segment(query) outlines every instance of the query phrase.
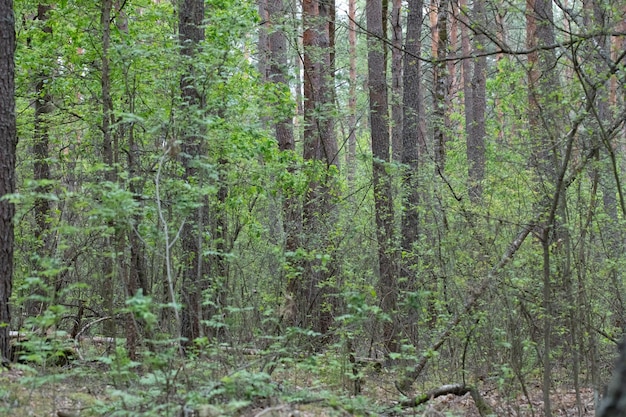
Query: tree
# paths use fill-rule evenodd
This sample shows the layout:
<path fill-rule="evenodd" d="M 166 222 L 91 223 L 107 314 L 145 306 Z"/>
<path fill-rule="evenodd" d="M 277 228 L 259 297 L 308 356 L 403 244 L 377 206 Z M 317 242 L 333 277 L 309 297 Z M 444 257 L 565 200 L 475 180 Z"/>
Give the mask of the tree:
<path fill-rule="evenodd" d="M 419 210 L 420 196 L 419 191 L 420 143 L 424 144 L 424 130 L 422 126 L 424 122 L 421 63 L 421 34 L 423 15 L 423 0 L 413 0 L 408 2 L 406 43 L 405 48 L 406 53 L 403 64 L 403 101 L 402 160 L 404 167 L 403 187 L 404 207 L 402 215 L 402 231 L 401 246 L 409 262 L 404 262 L 401 275 L 406 278 L 408 282 L 412 282 L 413 271 L 410 267 L 416 263 L 415 258 L 410 255 L 414 253 L 414 246 L 419 236 Z M 417 345 L 417 327 L 415 317 L 411 317 L 411 340 Z"/>
<path fill-rule="evenodd" d="M 402 76 L 403 64 L 402 41 L 402 27 L 401 23 L 402 7 L 402 0 L 393 0 L 391 16 L 392 40 L 391 89 L 391 96 L 392 136 L 392 159 L 397 162 L 400 162 L 402 158 L 402 142 L 403 120 L 402 97 Z"/>
<path fill-rule="evenodd" d="M 183 177 L 185 181 L 193 183 L 199 172 L 197 165 L 204 152 L 202 132 L 202 128 L 194 114 L 203 110 L 205 100 L 196 85 L 196 75 L 193 62 L 199 51 L 200 44 L 204 39 L 204 0 L 182 0 L 179 9 L 179 39 L 184 68 L 180 83 L 180 88 L 186 113 L 186 124 L 181 141 L 181 159 L 184 170 Z M 206 224 L 206 202 L 202 196 L 197 208 L 192 210 L 182 229 L 181 240 L 184 256 L 181 295 L 183 305 L 182 312 L 181 334 L 184 339 L 184 345 L 191 346 L 194 340 L 201 336 L 201 322 L 203 318 L 203 292 L 206 288 L 207 267 L 203 252 L 203 229 Z"/>
<path fill-rule="evenodd" d="M 17 136 L 16 127 L 15 94 L 15 72 L 14 54 L 16 45 L 14 13 L 12 0 L 0 0 L 0 50 L 0 147 L 2 151 L 0 155 L 0 199 L 0 356 L 3 363 L 10 359 L 10 348 L 9 331 L 11 323 L 11 314 L 9 302 L 11 296 L 13 280 L 14 228 L 13 219 L 15 211 L 14 205 L 7 197 L 15 192 L 15 171 Z"/>
<path fill-rule="evenodd" d="M 477 203 L 482 199 L 482 183 L 485 173 L 485 137 L 486 83 L 487 59 L 483 52 L 487 46 L 487 37 L 484 32 L 487 30 L 485 4 L 484 0 L 474 0 L 473 5 L 471 25 L 474 31 L 473 46 L 473 51 L 476 56 L 473 60 L 473 67 L 470 81 L 470 72 L 464 72 L 465 106 L 467 141 L 468 177 L 469 196 L 472 202 Z M 465 62 L 470 58 L 466 56 L 463 64 L 464 68 L 469 69 Z"/>
<path fill-rule="evenodd" d="M 102 156 L 104 164 L 104 178 L 109 184 L 113 184 L 117 179 L 115 161 L 116 163 L 113 134 L 111 126 L 115 121 L 112 95 L 111 94 L 110 61 L 109 52 L 111 40 L 111 14 L 113 5 L 112 0 L 104 0 L 101 4 L 100 21 L 102 33 L 101 38 L 102 45 L 101 72 L 102 116 L 101 130 L 103 135 L 102 142 Z M 114 315 L 114 306 L 115 294 L 113 290 L 114 286 L 116 253 L 115 249 L 117 233 L 118 231 L 114 222 L 110 220 L 109 224 L 115 231 L 115 237 L 111 240 L 110 235 L 104 238 L 103 246 L 109 246 L 109 255 L 104 257 L 102 265 L 103 281 L 103 296 L 106 310 L 109 315 Z M 115 337 L 115 324 L 112 320 L 105 323 L 107 336 Z"/>
<path fill-rule="evenodd" d="M 433 135 L 434 162 L 437 170 L 442 173 L 445 169 L 446 141 L 446 131 L 447 109 L 449 86 L 450 82 L 446 60 L 449 52 L 448 25 L 448 16 L 449 0 L 432 0 L 435 6 L 436 16 L 432 29 L 436 35 L 433 39 L 433 51 L 436 56 L 436 61 L 434 70 L 433 87 L 433 116 L 434 120 Z"/>
<path fill-rule="evenodd" d="M 34 125 L 36 134 L 35 143 L 33 146 L 33 152 L 35 156 L 33 177 L 37 181 L 45 182 L 50 180 L 50 169 L 48 161 L 49 157 L 49 135 L 47 121 L 45 120 L 46 114 L 52 112 L 52 98 L 45 85 L 50 81 L 51 74 L 42 72 L 37 77 L 35 88 L 35 116 Z M 35 233 L 35 237 L 42 243 L 41 254 L 42 258 L 48 256 L 49 246 L 49 224 L 50 202 L 45 196 L 35 200 L 34 214 L 36 226 Z M 48 20 L 48 13 L 52 7 L 50 5 L 38 4 L 37 9 L 37 20 L 44 22 L 42 32 L 48 34 L 52 34 L 52 28 L 44 23 Z M 39 187 L 39 191 L 44 195 L 50 191 L 50 185 Z"/>
<path fill-rule="evenodd" d="M 348 23 L 349 57 L 349 78 L 350 82 L 348 104 L 349 115 L 348 116 L 348 148 L 346 154 L 347 177 L 349 182 L 353 182 L 355 173 L 356 163 L 356 134 L 357 124 L 356 120 L 357 102 L 357 55 L 356 32 L 356 0 L 349 0 Z"/>
<path fill-rule="evenodd" d="M 53 252 L 51 245 L 52 240 L 50 228 L 51 201 L 48 196 L 51 190 L 50 183 L 51 179 L 49 161 L 49 132 L 47 116 L 53 111 L 52 96 L 48 90 L 53 76 L 49 62 L 52 58 L 46 56 L 46 65 L 36 74 L 34 82 L 35 86 L 34 115 L 34 135 L 33 152 L 35 159 L 33 163 L 33 179 L 40 184 L 37 188 L 39 197 L 35 199 L 33 208 L 34 220 L 34 237 L 40 246 L 37 250 L 37 256 L 33 266 L 35 270 L 41 270 Z M 52 28 L 46 23 L 48 19 L 48 13 L 53 7 L 49 5 L 38 4 L 35 19 L 43 24 L 41 31 L 41 38 L 45 43 L 49 42 L 52 34 Z M 26 307 L 30 315 L 37 315 L 43 312 L 47 303 L 43 301 L 51 296 L 39 288 L 35 290 L 38 300 L 29 300 Z M 57 279 L 52 283 L 42 277 L 45 285 L 53 285 L 56 293 L 60 288 L 61 280 Z M 33 41 L 29 39 L 28 44 Z"/>
<path fill-rule="evenodd" d="M 527 5 L 527 45 L 530 49 L 538 47 L 538 51 L 531 52 L 528 57 L 529 71 L 528 75 L 529 95 L 529 128 L 532 153 L 532 163 L 541 182 L 545 199 L 550 202 L 547 218 L 541 228 L 541 233 L 543 272 L 543 307 L 544 311 L 543 346 L 543 388 L 544 410 L 546 417 L 551 417 L 550 393 L 552 378 L 551 350 L 552 346 L 552 323 L 553 317 L 551 247 L 558 238 L 559 226 L 557 222 L 557 208 L 564 208 L 564 198 L 557 173 L 564 172 L 568 160 L 561 162 L 559 147 L 555 140 L 558 133 L 555 94 L 559 86 L 558 78 L 554 70 L 556 66 L 556 56 L 553 50 L 540 48 L 555 44 L 552 2 L 544 0 L 528 0 Z M 559 210 L 558 214 L 563 214 L 565 210 Z"/>
<path fill-rule="evenodd" d="M 367 0 L 366 5 L 368 40 L 368 81 L 370 108 L 370 121 L 372 154 L 373 190 L 375 206 L 376 230 L 378 253 L 379 296 L 382 310 L 390 317 L 383 324 L 383 342 L 388 352 L 398 352 L 397 327 L 394 317 L 397 306 L 397 291 L 395 253 L 393 239 L 393 227 L 394 221 L 393 204 L 391 190 L 391 179 L 387 169 L 390 159 L 389 151 L 390 147 L 388 111 L 388 103 L 383 36 L 383 13 L 381 0 Z"/>
<path fill-rule="evenodd" d="M 267 12 L 269 27 L 269 64 L 268 79 L 280 89 L 288 91 L 289 87 L 286 74 L 288 70 L 287 37 L 283 28 L 285 21 L 285 16 L 283 0 L 267 0 Z M 297 241 L 301 226 L 300 215 L 295 196 L 289 196 L 284 199 L 283 206 L 284 223 L 286 236 L 285 241 L 285 251 L 292 252 L 297 249 Z M 295 152 L 295 144 L 293 128 L 293 119 L 291 114 L 280 115 L 274 125 L 275 134 L 281 151 L 290 152 Z"/>
<path fill-rule="evenodd" d="M 330 3 L 319 0 L 304 0 L 302 8 L 303 28 L 303 66 L 304 114 L 303 153 L 304 159 L 312 164 L 309 186 L 304 198 L 303 207 L 303 246 L 308 252 L 308 259 L 303 260 L 303 274 L 290 280 L 288 291 L 294 299 L 296 306 L 295 323 L 305 328 L 310 328 L 321 334 L 327 334 L 332 322 L 332 302 L 328 297 L 330 291 L 327 280 L 337 273 L 333 259 L 332 249 L 328 243 L 328 238 L 331 233 L 328 226 L 333 224 L 332 219 L 335 213 L 334 195 L 336 194 L 335 177 L 339 164 L 339 153 L 334 128 L 333 75 L 331 71 L 331 29 L 329 25 Z"/>

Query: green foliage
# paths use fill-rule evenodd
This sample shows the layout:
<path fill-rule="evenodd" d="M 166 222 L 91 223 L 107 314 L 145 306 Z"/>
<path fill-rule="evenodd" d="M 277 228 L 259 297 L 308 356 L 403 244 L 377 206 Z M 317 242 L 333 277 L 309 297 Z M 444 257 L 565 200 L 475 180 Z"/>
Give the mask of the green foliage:
<path fill-rule="evenodd" d="M 398 292 L 393 312 L 382 310 L 387 295 L 379 290 L 377 237 L 365 89 L 357 85 L 357 157 L 340 167 L 303 159 L 302 118 L 295 99 L 302 56 L 296 56 L 300 23 L 285 15 L 270 23 L 288 34 L 288 85 L 265 82 L 255 67 L 265 51 L 257 51 L 257 30 L 263 26 L 254 1 L 206 0 L 205 38 L 192 58 L 180 55 L 176 1 L 128 0 L 112 15 L 109 59 L 113 164 L 104 163 L 101 4 L 82 0 L 55 1 L 45 20 L 33 18 L 41 1 L 15 1 L 18 40 L 16 74 L 19 137 L 17 193 L 2 197 L 16 204 L 16 249 L 12 328 L 21 329 L 17 357 L 26 363 L 24 384 L 33 390 L 59 386 L 71 377 L 89 382 L 96 370 L 109 387 L 89 410 L 102 415 L 173 415 L 186 410 L 203 410 L 212 415 L 235 415 L 277 399 L 292 402 L 320 397 L 339 412 L 361 415 L 383 412 L 365 396 L 350 397 L 355 383 L 376 373 L 398 373 L 427 357 L 423 385 L 455 379 L 478 380 L 512 396 L 539 377 L 544 320 L 551 319 L 555 343 L 549 354 L 562 369 L 565 382 L 574 376 L 568 364 L 578 356 L 593 364 L 608 359 L 624 327 L 622 231 L 625 213 L 619 212 L 617 179 L 621 178 L 621 155 L 612 161 L 607 151 L 619 151 L 620 125 L 609 127 L 610 118 L 619 119 L 623 98 L 616 98 L 609 109 L 584 109 L 592 85 L 608 89 L 607 75 L 593 53 L 595 36 L 557 40 L 559 87 L 541 94 L 542 116 L 558 111 L 559 121 L 545 116 L 538 129 L 553 141 L 550 150 L 561 164 L 568 133 L 579 116 L 585 119 L 574 136 L 572 159 L 564 171 L 564 186 L 554 224 L 545 224 L 557 184 L 532 164 L 537 152 L 529 117 L 529 56 L 513 55 L 488 58 L 485 177 L 482 202 L 468 199 L 468 167 L 464 96 L 448 97 L 446 120 L 432 121 L 431 72 L 426 39 L 423 49 L 426 135 L 413 185 L 421 198 L 417 207 L 403 207 L 405 165 L 381 160 L 393 181 L 394 214 L 390 252 L 397 257 Z M 307 291 L 329 290 L 320 305 L 334 314 L 330 332 L 325 336 L 290 321 L 288 283 L 309 283 L 309 274 L 332 275 Z M 343 159 L 348 135 L 348 55 L 344 41 L 336 44 L 335 103 L 321 112 L 334 118 Z M 207 265 L 198 275 L 202 332 L 181 357 L 181 309 L 188 304 L 186 266 L 204 261 Z M 307 243 L 302 228 L 302 206 L 313 184 L 325 184 L 334 213 L 316 213 L 318 247 Z M 547 312 L 541 289 L 543 228 L 549 228 L 551 312 Z M 294 119 L 296 152 L 279 152 L 273 125 Z M 431 137 L 435 123 L 446 132 L 446 165 L 440 171 L 434 168 Z M 419 218 L 416 240 L 401 248 L 402 214 L 415 209 Z M 382 325 L 397 325 L 399 352 L 383 352 Z M 503 25 L 524 27 L 523 5 L 510 4 Z M 509 260 L 496 268 L 522 229 L 530 222 L 533 230 Z M 180 92 L 182 80 L 191 84 L 203 99 L 190 106 Z M 202 247 L 194 254 L 180 236 L 191 229 Z M 365 37 L 359 37 L 358 76 L 364 75 Z M 513 30 L 504 35 L 508 43 L 524 45 L 523 31 Z M 33 151 L 45 136 L 47 156 L 37 162 Z M 1 388 L 0 405 L 17 401 L 15 393 Z M 34 169 L 44 161 L 50 168 L 49 178 L 37 178 Z M 35 119 L 35 100 L 49 101 L 47 109 Z M 374 360 L 377 365 L 351 364 L 350 355 Z M 110 336 L 111 345 L 100 346 L 88 338 Z M 466 310 L 467 300 L 475 294 L 481 301 Z M 71 364 L 77 373 L 50 371 Z M 488 277 L 491 281 L 483 293 L 473 294 Z M 292 210 L 296 225 L 286 224 L 288 208 Z M 572 33 L 589 31 L 572 21 Z M 623 70 L 616 62 L 616 81 L 621 83 Z M 479 46 L 481 51 L 494 53 L 492 44 Z M 47 207 L 42 219 L 34 207 Z M 446 342 L 433 347 L 442 333 Z M 580 374 L 597 372 L 595 365 Z"/>

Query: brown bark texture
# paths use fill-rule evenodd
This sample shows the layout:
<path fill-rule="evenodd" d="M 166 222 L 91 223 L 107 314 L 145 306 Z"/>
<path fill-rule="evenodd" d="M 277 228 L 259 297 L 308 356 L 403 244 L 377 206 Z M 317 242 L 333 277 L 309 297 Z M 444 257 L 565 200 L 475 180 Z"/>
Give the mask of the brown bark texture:
<path fill-rule="evenodd" d="M 487 65 L 486 56 L 478 56 L 473 59 L 473 70 L 469 87 L 465 92 L 470 94 L 470 102 L 465 105 L 471 107 L 468 113 L 466 109 L 467 147 L 469 195 L 472 202 L 479 203 L 482 197 L 482 183 L 485 173 L 485 143 L 486 77 Z M 484 0 L 474 0 L 472 14 L 472 20 L 474 29 L 473 46 L 473 52 L 478 55 L 485 50 L 487 39 L 484 31 L 487 30 L 487 26 Z M 468 79 L 471 74 L 467 73 Z"/>
<path fill-rule="evenodd" d="M 390 145 L 387 86 L 385 66 L 384 45 L 381 41 L 384 32 L 383 25 L 383 13 L 380 0 L 367 0 L 366 5 L 368 40 L 368 81 L 370 109 L 371 144 L 373 156 L 373 183 L 378 251 L 379 275 L 379 293 L 381 309 L 393 319 L 383 322 L 383 342 L 390 353 L 398 351 L 397 328 L 394 320 L 397 301 L 397 287 L 393 243 L 393 227 L 394 221 L 393 204 L 391 190 L 391 178 L 386 169 L 390 159 L 389 149 Z"/>
<path fill-rule="evenodd" d="M 436 18 L 436 34 L 436 46 L 433 46 L 437 59 L 434 70 L 434 78 L 433 82 L 434 86 L 433 105 L 434 110 L 433 114 L 434 118 L 434 144 L 433 144 L 436 169 L 441 172 L 445 170 L 446 136 L 447 102 L 449 90 L 449 75 L 446 60 L 449 51 L 448 28 L 448 16 L 449 0 L 441 0 L 436 6 L 437 13 Z"/>
<path fill-rule="evenodd" d="M 392 33 L 392 44 L 391 83 L 391 90 L 392 136 L 392 160 L 398 162 L 402 161 L 402 156 L 403 134 L 402 136 L 403 124 L 402 93 L 403 82 L 402 73 L 403 69 L 402 32 L 401 18 L 402 14 L 402 0 L 393 0 L 392 5 L 391 21 Z"/>
<path fill-rule="evenodd" d="M 48 163 L 49 155 L 48 149 L 49 141 L 49 136 L 46 115 L 52 111 L 52 98 L 46 88 L 47 81 L 50 75 L 42 72 L 37 77 L 35 89 L 35 113 L 34 118 L 35 142 L 33 146 L 33 152 L 35 160 L 33 164 L 35 180 L 50 180 L 50 168 Z M 37 241 L 41 243 L 44 256 L 47 251 L 48 235 L 49 227 L 48 218 L 50 210 L 50 200 L 44 197 L 39 197 L 35 199 L 34 208 L 34 213 L 36 226 L 34 233 Z M 48 21 L 48 12 L 52 7 L 48 5 L 38 4 L 37 19 L 43 22 Z M 37 192 L 44 194 L 50 191 L 50 185 L 38 187 Z M 45 23 L 41 31 L 51 34 L 53 29 Z"/>
<path fill-rule="evenodd" d="M 288 54 L 287 35 L 281 27 L 285 24 L 286 15 L 283 0 L 263 0 L 267 8 L 264 14 L 267 18 L 268 46 L 267 56 L 268 60 L 268 80 L 287 90 L 289 89 L 286 73 L 288 69 Z M 298 246 L 298 237 L 301 231 L 301 216 L 298 202 L 296 197 L 292 195 L 286 195 L 283 199 L 283 220 L 285 239 L 285 251 L 294 252 Z M 280 151 L 295 152 L 295 141 L 292 114 L 287 114 L 275 121 L 274 128 L 276 138 Z"/>
<path fill-rule="evenodd" d="M 310 254 L 329 255 L 331 260 L 324 266 L 318 258 L 304 259 L 302 263 L 303 275 L 291 279 L 288 286 L 288 292 L 295 300 L 296 312 L 294 317 L 296 325 L 312 329 L 321 334 L 326 334 L 332 323 L 332 301 L 329 297 L 332 290 L 325 282 L 336 274 L 336 263 L 328 240 L 336 210 L 333 198 L 335 185 L 332 173 L 339 165 L 338 145 L 334 130 L 334 103 L 332 47 L 335 41 L 331 40 L 332 26 L 329 22 L 334 14 L 334 2 L 329 2 L 314 0 L 305 0 L 302 7 L 303 25 L 304 29 L 303 36 L 304 131 L 303 136 L 304 147 L 303 152 L 304 159 L 314 163 L 316 173 L 309 183 L 309 188 L 304 198 L 303 209 L 302 245 Z"/>
<path fill-rule="evenodd" d="M 357 82 L 356 45 L 356 0 L 349 0 L 348 19 L 349 58 L 349 78 L 350 82 L 348 104 L 349 111 L 348 120 L 348 126 L 349 130 L 348 139 L 348 150 L 346 154 L 347 178 L 350 183 L 354 181 L 356 157 L 356 130 L 357 126 L 356 119 L 357 100 L 356 87 Z"/>
<path fill-rule="evenodd" d="M 205 289 L 203 279 L 208 272 L 206 263 L 202 255 L 203 243 L 201 232 L 206 222 L 206 204 L 201 204 L 187 219 L 181 233 L 181 245 L 185 254 L 182 270 L 182 293 L 181 336 L 185 339 L 184 344 L 188 346 L 197 338 L 201 337 L 202 303 L 202 293 Z M 205 35 L 203 27 L 204 13 L 204 0 L 182 0 L 179 9 L 179 41 L 181 45 L 181 56 L 185 66 L 185 70 L 181 78 L 180 87 L 184 104 L 191 113 L 203 107 L 204 103 L 203 98 L 195 85 L 195 73 L 192 61 L 198 50 L 200 42 L 204 40 Z M 181 140 L 181 159 L 184 169 L 184 179 L 189 180 L 198 175 L 198 170 L 194 164 L 194 159 L 203 154 L 203 147 L 201 135 L 201 127 L 191 119 Z"/>
<path fill-rule="evenodd" d="M 15 192 L 15 172 L 17 136 L 16 131 L 15 87 L 15 69 L 14 56 L 16 43 L 15 24 L 12 0 L 0 0 L 0 150 L 0 198 Z M 9 301 L 12 290 L 13 269 L 14 233 L 13 219 L 15 211 L 14 205 L 4 197 L 0 202 L 0 359 L 4 362 L 9 360 L 10 354 L 10 342 L 9 333 L 11 321 L 11 315 Z"/>
<path fill-rule="evenodd" d="M 106 181 L 111 182 L 115 181 L 113 136 L 111 130 L 113 114 L 113 104 L 111 94 L 109 51 L 110 45 L 112 0 L 103 0 L 101 4 L 100 23 L 102 32 L 101 37 L 102 46 L 101 69 L 102 118 L 102 123 L 101 127 L 103 136 L 102 149 L 102 156 L 105 167 L 104 177 Z M 114 263 L 111 255 L 103 256 L 102 271 L 102 291 L 104 307 L 107 315 L 114 315 L 114 293 L 113 289 L 114 269 Z M 107 336 L 111 337 L 115 337 L 115 325 L 114 321 L 107 321 L 104 325 L 104 331 Z M 109 237 L 105 237 L 103 244 L 104 247 L 111 246 Z M 111 226 L 115 225 L 111 222 Z"/>
<path fill-rule="evenodd" d="M 424 140 L 424 135 L 422 127 L 424 123 L 421 63 L 418 58 L 421 52 L 421 30 L 423 22 L 423 0 L 409 0 L 407 4 L 406 39 L 405 48 L 407 53 L 404 58 L 403 67 L 403 118 L 402 141 L 402 162 L 404 167 L 403 184 L 403 201 L 401 245 L 403 252 L 407 254 L 404 258 L 401 271 L 403 277 L 407 278 L 406 290 L 411 291 L 416 284 L 414 279 L 410 279 L 413 273 L 410 267 L 416 263 L 413 246 L 419 235 L 419 171 L 420 145 Z M 411 341 L 416 344 L 418 339 L 418 325 L 417 310 L 413 308 L 406 320 L 406 332 Z"/>

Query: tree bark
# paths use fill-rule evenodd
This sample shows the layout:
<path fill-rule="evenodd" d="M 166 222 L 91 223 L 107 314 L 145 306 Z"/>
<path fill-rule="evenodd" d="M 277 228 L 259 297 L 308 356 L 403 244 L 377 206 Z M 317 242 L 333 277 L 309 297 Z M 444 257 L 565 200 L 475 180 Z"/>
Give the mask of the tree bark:
<path fill-rule="evenodd" d="M 433 106 L 434 110 L 433 114 L 434 118 L 434 156 L 436 168 L 439 172 L 444 172 L 445 168 L 446 140 L 446 136 L 447 100 L 449 87 L 449 77 L 447 65 L 445 60 L 448 56 L 449 45 L 447 24 L 448 16 L 449 0 L 439 0 L 437 7 L 436 32 L 436 53 L 437 61 L 435 65 L 433 85 L 434 85 Z"/>
<path fill-rule="evenodd" d="M 38 74 L 35 89 L 35 113 L 34 118 L 35 142 L 33 148 L 33 153 L 35 158 L 34 165 L 34 179 L 37 181 L 43 181 L 50 180 L 50 168 L 48 163 L 49 155 L 48 149 L 49 139 L 48 127 L 45 115 L 52 111 L 52 98 L 46 88 L 47 83 L 51 75 L 42 72 Z M 36 227 L 34 232 L 36 239 L 41 245 L 41 256 L 46 257 L 49 228 L 48 218 L 50 211 L 50 200 L 44 197 L 35 198 L 34 211 Z M 37 19 L 45 23 L 41 31 L 47 34 L 52 34 L 52 28 L 46 22 L 48 19 L 48 11 L 53 7 L 48 5 L 38 4 Z M 47 194 L 50 190 L 50 185 L 38 187 L 37 193 Z"/>
<path fill-rule="evenodd" d="M 348 149 L 346 155 L 346 161 L 347 177 L 350 184 L 354 182 L 356 158 L 356 131 L 357 125 L 356 121 L 357 97 L 356 90 L 357 78 L 356 55 L 357 57 L 356 42 L 356 0 L 349 0 L 348 19 L 349 60 L 349 78 L 350 82 L 348 104 L 349 113 L 348 118 L 348 127 L 349 131 L 348 138 Z"/>
<path fill-rule="evenodd" d="M 33 167 L 33 177 L 35 181 L 40 182 L 36 189 L 37 196 L 34 201 L 33 210 L 35 223 L 34 228 L 34 233 L 37 256 L 34 260 L 32 266 L 35 273 L 40 275 L 46 286 L 53 285 L 56 290 L 60 289 L 61 280 L 53 281 L 54 277 L 46 277 L 39 274 L 44 267 L 45 260 L 51 255 L 52 251 L 50 247 L 50 214 L 51 208 L 50 199 L 46 196 L 51 190 L 51 185 L 45 181 L 50 181 L 49 150 L 49 133 L 47 115 L 53 111 L 52 97 L 47 88 L 51 80 L 52 75 L 50 71 L 42 69 L 35 76 L 34 122 Z M 36 295 L 35 299 L 29 299 L 25 304 L 25 310 L 29 316 L 39 315 L 45 309 L 47 304 L 46 300 L 54 294 L 48 294 L 42 287 L 31 289 Z M 53 7 L 49 5 L 38 4 L 36 19 L 43 23 L 41 31 L 49 37 L 52 33 L 52 29 L 48 22 L 48 13 Z M 27 44 L 31 46 L 31 39 L 27 39 Z"/>
<path fill-rule="evenodd" d="M 392 160 L 399 163 L 402 159 L 403 132 L 403 118 L 402 95 L 403 80 L 402 75 L 403 66 L 402 35 L 401 15 L 402 11 L 402 0 L 392 0 L 391 26 L 392 28 L 392 44 L 391 55 L 392 59 L 391 68 L 391 91 L 392 137 Z"/>
<path fill-rule="evenodd" d="M 0 197 L 4 197 L 0 200 L 0 358 L 4 363 L 10 359 L 10 343 L 9 332 L 11 325 L 11 314 L 9 302 L 11 296 L 13 276 L 14 230 L 13 219 L 15 211 L 14 205 L 4 196 L 15 193 L 15 172 L 17 136 L 16 129 L 15 86 L 15 69 L 14 56 L 16 44 L 15 24 L 12 0 L 0 0 L 0 150 Z"/>
<path fill-rule="evenodd" d="M 403 64 L 403 118 L 402 141 L 403 187 L 404 202 L 403 202 L 401 247 L 404 254 L 401 275 L 406 278 L 407 285 L 415 281 L 410 278 L 413 274 L 411 267 L 416 264 L 416 256 L 413 246 L 419 235 L 419 211 L 420 195 L 419 191 L 420 143 L 424 143 L 424 131 L 422 127 L 424 123 L 421 62 L 418 58 L 421 54 L 421 31 L 423 23 L 423 0 L 411 0 L 407 3 L 406 40 L 405 47 L 406 53 Z M 406 330 L 412 342 L 417 346 L 418 340 L 418 321 L 416 309 L 411 309 L 410 317 L 406 320 L 407 326 Z M 408 292 L 415 289 L 407 287 Z"/>
<path fill-rule="evenodd" d="M 274 83 L 285 90 L 289 89 L 286 73 L 288 69 L 287 38 L 285 31 L 281 29 L 286 17 L 283 0 L 265 0 L 267 4 L 267 13 L 269 34 L 268 39 L 269 48 L 268 71 L 268 80 Z M 285 251 L 294 252 L 298 246 L 298 238 L 301 228 L 301 216 L 298 206 L 298 202 L 295 196 L 288 195 L 283 198 L 283 221 L 285 237 Z M 295 152 L 295 145 L 293 119 L 292 114 L 287 114 L 277 120 L 274 126 L 275 134 L 280 150 L 286 152 Z"/>
<path fill-rule="evenodd" d="M 204 0 L 182 0 L 179 9 L 179 41 L 181 45 L 181 57 L 184 63 L 185 69 L 180 82 L 181 93 L 185 109 L 189 113 L 185 116 L 188 124 L 181 140 L 181 161 L 184 169 L 183 180 L 191 181 L 199 174 L 193 160 L 199 158 L 203 155 L 203 148 L 201 128 L 192 114 L 204 108 L 204 100 L 196 86 L 195 73 L 192 60 L 198 52 L 200 42 L 204 40 L 205 35 L 203 27 L 204 13 Z M 206 202 L 203 200 L 199 207 L 194 210 L 185 222 L 181 234 L 181 243 L 183 254 L 181 297 L 182 298 L 181 331 L 184 347 L 192 346 L 194 340 L 201 336 L 201 321 L 203 317 L 202 300 L 202 295 L 205 285 L 204 279 L 208 273 L 206 262 L 203 256 L 203 244 L 202 231 L 206 223 Z"/>
<path fill-rule="evenodd" d="M 107 182 L 115 182 L 114 152 L 113 137 L 111 126 L 113 115 L 113 104 L 111 94 L 110 65 L 109 56 L 111 25 L 112 0 L 103 0 L 101 4 L 100 24 L 102 32 L 101 37 L 102 46 L 101 69 L 102 118 L 101 130 L 103 135 L 102 150 L 102 155 L 105 168 L 104 177 Z M 106 314 L 112 316 L 114 312 L 114 259 L 115 245 L 111 241 L 111 236 L 106 236 L 102 245 L 108 248 L 108 254 L 103 257 L 102 268 L 102 295 Z M 104 323 L 104 334 L 109 337 L 115 337 L 115 321 L 111 320 Z"/>
<path fill-rule="evenodd" d="M 487 65 L 486 56 L 478 56 L 473 59 L 473 71 L 470 86 L 471 91 L 470 100 L 471 111 L 466 112 L 467 146 L 469 192 L 470 200 L 477 205 L 482 197 L 482 183 L 485 172 L 485 133 L 486 89 L 486 75 Z M 474 27 L 473 52 L 478 55 L 486 49 L 487 38 L 484 32 L 487 28 L 484 0 L 474 0 L 472 15 Z"/>
<path fill-rule="evenodd" d="M 384 45 L 382 41 L 384 31 L 382 6 L 380 0 L 367 0 L 366 5 L 368 40 L 368 82 L 370 109 L 371 141 L 373 157 L 373 185 L 378 248 L 379 278 L 379 293 L 381 308 L 392 320 L 383 322 L 383 342 L 388 352 L 398 352 L 397 327 L 395 321 L 395 313 L 397 301 L 397 288 L 393 241 L 393 230 L 394 218 L 391 188 L 391 179 L 387 169 L 390 159 L 389 151 L 390 145 L 389 130 L 388 101 L 385 64 Z"/>
<path fill-rule="evenodd" d="M 557 125 L 557 111 L 558 103 L 554 102 L 554 95 L 559 86 L 558 78 L 555 72 L 556 56 L 553 50 L 543 50 L 541 46 L 555 44 L 552 5 L 551 0 L 527 0 L 526 18 L 527 42 L 529 49 L 538 48 L 528 56 L 529 111 L 528 111 L 531 146 L 531 163 L 539 179 L 540 205 L 545 205 L 545 201 L 552 205 L 549 216 L 541 226 L 541 240 L 543 252 L 543 286 L 542 290 L 543 323 L 543 388 L 544 412 L 546 417 L 551 417 L 550 391 L 552 382 L 552 365 L 551 361 L 553 308 L 551 276 L 551 263 L 550 248 L 553 242 L 557 240 L 558 224 L 556 213 L 561 201 L 561 179 L 557 175 L 557 170 L 564 173 L 566 167 L 561 165 L 559 154 L 560 145 L 554 142 L 559 131 Z"/>
<path fill-rule="evenodd" d="M 333 304 L 328 296 L 332 290 L 328 285 L 324 285 L 336 272 L 337 266 L 334 257 L 332 245 L 328 240 L 334 220 L 336 209 L 335 204 L 332 200 L 336 190 L 334 174 L 339 165 L 338 146 L 334 131 L 334 87 L 332 70 L 331 35 L 331 27 L 329 20 L 334 12 L 330 10 L 334 5 L 320 0 L 303 0 L 302 12 L 304 31 L 303 35 L 304 61 L 303 69 L 304 87 L 304 116 L 303 155 L 305 160 L 313 162 L 318 173 L 312 173 L 303 205 L 303 247 L 308 251 L 310 259 L 303 260 L 303 275 L 289 280 L 288 291 L 296 304 L 295 324 L 306 328 L 310 328 L 323 335 L 327 333 L 332 322 L 332 309 L 324 308 L 324 304 Z M 319 256 L 326 256 L 330 258 L 326 265 L 322 265 Z"/>

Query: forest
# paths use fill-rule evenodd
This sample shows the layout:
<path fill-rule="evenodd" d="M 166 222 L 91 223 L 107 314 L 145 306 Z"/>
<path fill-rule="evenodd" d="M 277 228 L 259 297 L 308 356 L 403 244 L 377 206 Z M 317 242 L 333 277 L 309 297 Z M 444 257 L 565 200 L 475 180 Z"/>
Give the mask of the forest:
<path fill-rule="evenodd" d="M 619 354 L 626 321 L 626 196 L 626 1 L 615 0 L 0 0 L 0 416 L 84 416 L 277 417 L 300 416 L 626 416 L 626 349 Z"/>

